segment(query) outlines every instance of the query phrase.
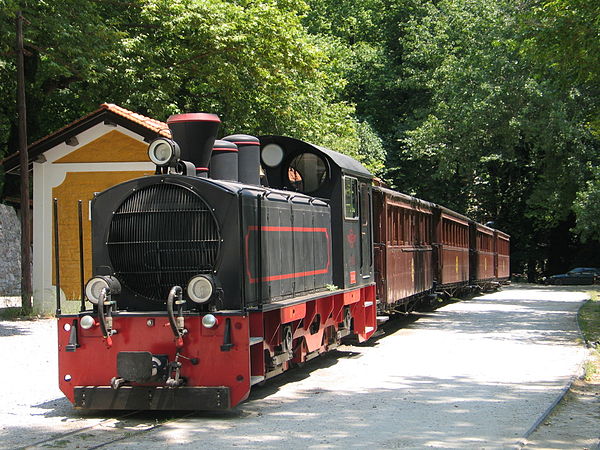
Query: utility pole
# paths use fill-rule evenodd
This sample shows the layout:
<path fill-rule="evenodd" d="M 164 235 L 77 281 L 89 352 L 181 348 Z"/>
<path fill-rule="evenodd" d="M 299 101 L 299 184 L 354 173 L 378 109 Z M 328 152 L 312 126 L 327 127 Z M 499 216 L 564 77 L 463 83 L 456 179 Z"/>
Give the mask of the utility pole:
<path fill-rule="evenodd" d="M 18 137 L 20 158 L 21 228 L 21 289 L 22 309 L 24 314 L 30 314 L 32 310 L 32 281 L 31 262 L 32 258 L 31 251 L 31 219 L 29 185 L 29 161 L 27 143 L 26 114 L 24 63 L 23 24 L 24 18 L 20 10 L 16 16 L 17 80 Z"/>

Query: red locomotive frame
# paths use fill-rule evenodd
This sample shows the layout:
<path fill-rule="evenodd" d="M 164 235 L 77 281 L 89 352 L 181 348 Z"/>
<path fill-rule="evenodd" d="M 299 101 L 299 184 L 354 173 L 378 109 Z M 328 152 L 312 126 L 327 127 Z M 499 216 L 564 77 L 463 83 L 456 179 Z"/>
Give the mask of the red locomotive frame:
<path fill-rule="evenodd" d="M 76 351 L 69 351 L 73 328 L 78 326 L 75 316 L 61 316 L 58 321 L 59 384 L 61 390 L 75 406 L 89 409 L 228 409 L 247 399 L 251 386 L 281 373 L 293 365 L 307 361 L 339 345 L 341 337 L 349 335 L 351 327 L 360 342 L 370 339 L 376 329 L 375 287 L 374 285 L 346 292 L 337 292 L 265 311 L 257 311 L 242 315 L 217 314 L 219 325 L 210 329 L 202 327 L 200 316 L 189 316 L 184 319 L 187 332 L 179 349 L 171 331 L 168 318 L 163 314 L 125 314 L 113 316 L 113 330 L 117 332 L 108 343 L 97 325 L 88 330 L 78 329 L 77 340 L 79 347 Z M 167 356 L 169 361 L 174 361 L 178 351 L 186 358 L 181 360 L 186 378 L 186 386 L 170 389 L 158 383 L 123 386 L 116 390 L 106 383 L 116 374 L 116 356 L 119 352 L 136 351 L 140 349 Z M 298 347 L 287 352 L 283 340 L 288 326 Z M 267 371 L 266 355 L 271 358 L 279 356 L 282 363 L 276 370 Z M 224 351 L 225 323 L 229 320 L 231 324 L 230 347 Z M 118 395 L 101 395 L 108 391 Z M 351 325 L 347 319 L 347 314 L 353 319 Z M 81 351 L 90 357 L 82 359 Z"/>

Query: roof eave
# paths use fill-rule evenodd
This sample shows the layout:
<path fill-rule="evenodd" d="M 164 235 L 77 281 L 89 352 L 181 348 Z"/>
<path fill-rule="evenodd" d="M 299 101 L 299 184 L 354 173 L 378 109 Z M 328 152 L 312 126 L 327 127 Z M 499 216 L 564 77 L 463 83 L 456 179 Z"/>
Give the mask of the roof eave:
<path fill-rule="evenodd" d="M 32 169 L 32 162 L 36 160 L 41 154 L 92 127 L 103 121 L 119 125 L 132 131 L 144 137 L 145 140 L 150 140 L 159 136 L 159 132 L 150 129 L 142 125 L 128 119 L 105 108 L 101 108 L 66 128 L 28 146 L 29 171 Z M 4 166 L 5 173 L 10 174 L 18 173 L 20 168 L 19 152 L 15 152 L 2 160 L 0 164 Z"/>

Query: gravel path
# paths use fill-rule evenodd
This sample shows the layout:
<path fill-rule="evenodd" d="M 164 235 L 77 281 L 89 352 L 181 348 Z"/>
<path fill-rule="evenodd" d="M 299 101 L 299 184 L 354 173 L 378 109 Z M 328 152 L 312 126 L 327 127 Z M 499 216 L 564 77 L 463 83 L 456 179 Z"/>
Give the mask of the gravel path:
<path fill-rule="evenodd" d="M 586 354 L 578 339 L 576 311 L 587 296 L 569 289 L 519 286 L 447 306 L 412 321 L 397 322 L 386 326 L 387 335 L 365 345 L 343 347 L 254 390 L 251 399 L 232 412 L 220 414 L 198 414 L 162 424 L 134 438 L 113 443 L 109 447 L 184 448 L 320 448 L 341 447 L 364 448 L 504 448 L 514 446 L 552 402 L 577 371 Z M 0 352 L 13 369 L 0 374 L 0 448 L 23 446 L 62 432 L 98 424 L 105 435 L 119 428 L 119 421 L 104 421 L 111 416 L 73 411 L 56 389 L 55 326 L 54 321 L 42 320 L 35 322 L 0 322 Z M 88 448 L 96 445 L 97 431 L 86 438 L 64 439 L 64 448 Z M 147 422 L 155 416 L 144 417 Z"/>

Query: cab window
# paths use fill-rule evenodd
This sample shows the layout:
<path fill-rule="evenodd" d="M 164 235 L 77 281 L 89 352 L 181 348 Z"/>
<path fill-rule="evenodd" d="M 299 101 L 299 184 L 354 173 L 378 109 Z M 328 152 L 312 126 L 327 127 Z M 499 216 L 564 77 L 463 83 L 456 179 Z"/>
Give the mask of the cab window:
<path fill-rule="evenodd" d="M 286 183 L 289 189 L 307 194 L 318 191 L 328 180 L 328 174 L 327 165 L 321 157 L 312 153 L 303 153 L 298 155 L 292 160 L 288 166 L 286 175 L 287 179 Z"/>
<path fill-rule="evenodd" d="M 351 177 L 344 177 L 344 192 L 345 214 L 346 219 L 354 220 L 358 219 L 358 179 Z"/>

